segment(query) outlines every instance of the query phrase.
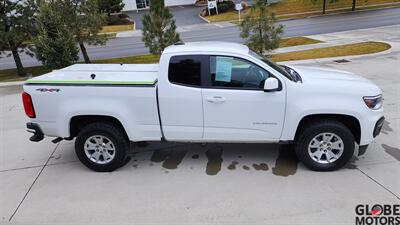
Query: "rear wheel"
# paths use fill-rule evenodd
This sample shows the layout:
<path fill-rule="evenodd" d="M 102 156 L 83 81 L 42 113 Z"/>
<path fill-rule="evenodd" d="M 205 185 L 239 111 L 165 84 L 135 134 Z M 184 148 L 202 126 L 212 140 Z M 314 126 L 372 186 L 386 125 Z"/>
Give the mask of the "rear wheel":
<path fill-rule="evenodd" d="M 335 121 L 321 121 L 309 123 L 300 131 L 301 132 L 296 139 L 295 144 L 295 150 L 298 157 L 308 168 L 318 171 L 332 171 L 340 168 L 346 164 L 354 154 L 354 138 L 350 130 L 342 123 Z"/>
<path fill-rule="evenodd" d="M 92 123 L 83 128 L 78 135 L 75 142 L 75 151 L 80 161 L 86 166 L 94 171 L 103 172 L 110 172 L 124 165 L 126 158 L 126 153 L 129 148 L 129 141 L 124 132 L 112 124 L 104 123 Z"/>

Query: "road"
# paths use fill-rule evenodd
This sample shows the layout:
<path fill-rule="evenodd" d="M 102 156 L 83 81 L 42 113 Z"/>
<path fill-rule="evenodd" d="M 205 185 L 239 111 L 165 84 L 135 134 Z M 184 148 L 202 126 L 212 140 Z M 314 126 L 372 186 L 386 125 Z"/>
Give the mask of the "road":
<path fill-rule="evenodd" d="M 173 14 L 176 21 L 176 24 L 179 28 L 179 26 L 183 26 L 196 24 L 205 23 L 198 15 L 202 9 L 204 7 L 198 7 L 193 5 L 189 5 L 187 6 L 175 6 L 169 7 L 171 13 Z M 142 16 L 148 12 L 148 10 L 142 10 L 138 11 L 132 11 L 124 12 L 133 19 L 136 24 L 136 29 L 142 29 L 143 26 L 141 20 L 142 20 Z"/>
<path fill-rule="evenodd" d="M 400 8 L 393 8 L 391 9 L 385 9 L 333 15 L 313 17 L 304 19 L 281 21 L 280 23 L 285 26 L 285 32 L 284 36 L 300 36 L 335 32 L 375 27 L 400 24 Z M 128 56 L 131 55 L 144 54 L 149 51 L 144 46 L 139 35 L 134 37 L 118 38 L 109 41 L 105 46 L 95 47 L 88 46 L 89 55 L 93 59 L 97 59 Z M 187 31 L 181 32 L 181 36 L 184 42 L 195 41 L 219 41 L 242 42 L 242 40 L 239 36 L 238 28 L 235 26 L 222 26 L 218 24 L 199 24 L 198 27 L 194 26 Z M 0 68 L 14 68 L 15 64 L 12 58 L 2 58 L 0 61 Z M 27 66 L 40 65 L 35 59 L 23 54 L 21 57 L 24 65 Z"/>

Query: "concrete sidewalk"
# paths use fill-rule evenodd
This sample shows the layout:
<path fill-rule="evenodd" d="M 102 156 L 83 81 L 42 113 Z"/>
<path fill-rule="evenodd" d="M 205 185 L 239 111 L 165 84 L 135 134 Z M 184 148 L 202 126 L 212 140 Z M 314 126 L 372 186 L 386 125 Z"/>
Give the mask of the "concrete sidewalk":
<path fill-rule="evenodd" d="M 0 82 L 0 87 L 13 86 L 23 85 L 25 81 L 13 81 L 9 82 Z"/>
<path fill-rule="evenodd" d="M 347 44 L 371 41 L 379 41 L 389 43 L 392 45 L 391 51 L 396 51 L 400 50 L 400 25 L 395 25 L 393 26 L 389 26 L 374 28 L 362 29 L 350 31 L 332 33 L 324 34 L 304 36 L 306 37 L 318 40 L 323 41 L 322 43 L 311 44 L 307 45 L 303 45 L 281 48 L 274 50 L 273 53 L 283 53 L 297 51 L 328 47 Z"/>
<path fill-rule="evenodd" d="M 205 23 L 189 25 L 179 26 L 177 28 L 177 32 L 180 33 L 203 30 L 207 30 L 208 29 L 217 27 L 221 28 L 228 27 L 232 27 L 237 26 L 233 24 L 228 22 L 222 22 L 220 23 L 212 23 L 214 24 Z M 127 31 L 117 32 L 116 36 L 117 38 L 136 37 L 141 37 L 142 33 L 142 32 L 141 28 L 133 31 Z"/>

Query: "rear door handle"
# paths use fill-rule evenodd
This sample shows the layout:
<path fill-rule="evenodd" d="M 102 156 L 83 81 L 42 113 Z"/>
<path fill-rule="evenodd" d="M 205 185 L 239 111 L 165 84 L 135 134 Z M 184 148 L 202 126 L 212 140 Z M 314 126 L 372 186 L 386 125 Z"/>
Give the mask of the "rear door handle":
<path fill-rule="evenodd" d="M 208 102 L 213 103 L 222 103 L 226 101 L 227 100 L 223 97 L 219 96 L 215 96 L 211 97 L 208 97 L 207 100 Z"/>

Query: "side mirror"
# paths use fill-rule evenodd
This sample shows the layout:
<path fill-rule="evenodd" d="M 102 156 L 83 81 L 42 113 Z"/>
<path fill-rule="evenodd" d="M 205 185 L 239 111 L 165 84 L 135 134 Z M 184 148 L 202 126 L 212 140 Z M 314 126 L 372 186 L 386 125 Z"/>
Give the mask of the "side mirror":
<path fill-rule="evenodd" d="M 280 90 L 279 85 L 279 80 L 277 78 L 273 77 L 270 77 L 266 79 L 264 85 L 264 91 L 267 92 L 271 92 L 278 91 Z"/>

